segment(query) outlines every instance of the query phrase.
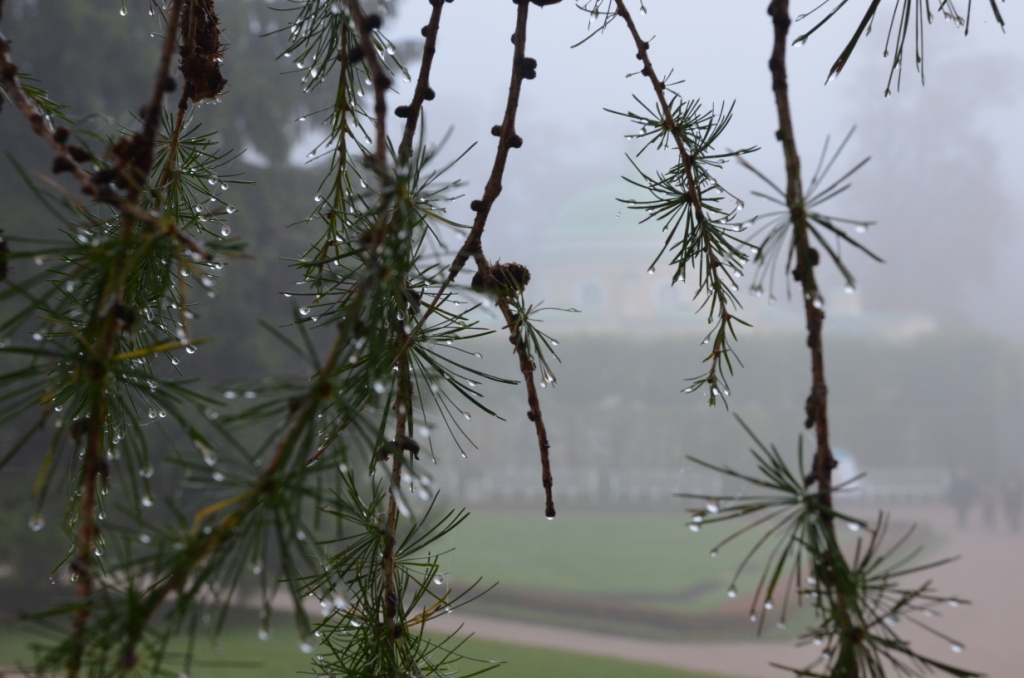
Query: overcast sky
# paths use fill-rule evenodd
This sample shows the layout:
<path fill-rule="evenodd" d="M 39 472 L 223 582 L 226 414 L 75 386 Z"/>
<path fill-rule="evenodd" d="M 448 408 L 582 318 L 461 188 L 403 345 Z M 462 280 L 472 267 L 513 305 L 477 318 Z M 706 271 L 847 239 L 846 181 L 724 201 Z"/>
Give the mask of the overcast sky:
<path fill-rule="evenodd" d="M 877 22 L 839 78 L 825 86 L 827 70 L 850 34 L 864 3 L 855 3 L 802 49 L 790 50 L 790 80 L 798 143 L 808 175 L 827 135 L 835 141 L 856 125 L 859 129 L 844 158 L 848 165 L 869 154 L 873 160 L 832 210 L 838 215 L 877 220 L 865 242 L 888 261 L 883 267 L 858 257 L 852 259 L 864 305 L 870 311 L 924 312 L 946 327 L 973 327 L 1015 337 L 1024 332 L 1024 284 L 1020 186 L 1024 140 L 1019 121 L 1024 119 L 1024 14 L 1017 5 L 1000 3 L 1008 28 L 1003 35 L 984 3 L 976 3 L 970 37 L 939 18 L 926 29 L 926 87 L 908 64 L 900 92 L 883 99 L 889 64 L 882 54 L 888 17 Z M 542 9 L 531 8 L 527 54 L 539 60 L 538 78 L 525 84 L 517 126 L 525 146 L 513 154 L 484 242 L 489 257 L 529 259 L 529 248 L 551 223 L 566 200 L 587 187 L 612 183 L 631 171 L 624 154 L 636 148 L 623 137 L 630 125 L 602 109 L 636 110 L 632 95 L 651 101 L 649 84 L 637 77 L 625 77 L 638 64 L 625 27 L 620 22 L 578 49 L 569 46 L 586 35 L 588 16 L 568 2 Z M 646 0 L 647 15 L 635 14 L 641 31 L 652 38 L 652 58 L 659 75 L 673 69 L 682 94 L 710 104 L 736 101 L 734 121 L 722 142 L 723 148 L 762 146 L 751 161 L 781 181 L 782 165 L 767 63 L 773 34 L 765 2 Z M 452 128 L 451 155 L 478 141 L 457 174 L 470 182 L 468 196 L 477 198 L 488 175 L 496 142 L 488 129 L 501 121 L 509 79 L 516 6 L 510 1 L 455 2 L 444 10 L 432 82 L 438 98 L 426 106 L 426 122 L 434 140 Z M 384 28 L 392 39 L 416 38 L 429 13 L 428 3 L 402 3 L 400 17 Z M 747 198 L 755 183 L 749 173 L 737 169 L 723 174 L 723 182 L 753 210 L 765 206 Z M 667 169 L 671 156 L 648 158 L 647 167 Z M 455 212 L 469 221 L 468 199 Z M 795 15 L 817 3 L 794 3 Z M 793 36 L 811 24 L 797 22 Z"/>

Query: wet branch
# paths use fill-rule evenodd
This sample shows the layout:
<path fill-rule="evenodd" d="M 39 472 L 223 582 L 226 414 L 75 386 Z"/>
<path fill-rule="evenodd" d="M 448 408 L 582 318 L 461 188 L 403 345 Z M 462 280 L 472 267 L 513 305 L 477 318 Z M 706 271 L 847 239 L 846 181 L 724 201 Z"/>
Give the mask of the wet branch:
<path fill-rule="evenodd" d="M 821 518 L 835 538 L 832 510 L 832 469 L 837 465 L 830 448 L 827 406 L 828 389 L 825 380 L 822 335 L 822 327 L 825 316 L 814 272 L 817 258 L 812 250 L 808 235 L 809 228 L 805 208 L 799 156 L 797 152 L 788 92 L 786 61 L 786 41 L 791 22 L 788 0 L 771 0 L 768 11 L 774 25 L 774 44 L 769 64 L 779 123 L 777 137 L 782 144 L 785 157 L 787 182 L 786 199 L 792 224 L 796 259 L 796 273 L 802 286 L 812 370 L 812 388 L 806 402 L 806 428 L 815 427 L 816 449 L 812 470 L 805 482 L 809 484 L 816 482 L 822 507 Z M 837 620 L 843 629 L 843 646 L 854 640 L 857 630 L 851 618 L 846 597 L 835 574 L 838 568 L 826 563 L 825 571 L 831 574 L 830 586 L 835 592 Z M 848 664 L 849 678 L 856 678 L 858 669 L 855 661 Z M 842 558 L 841 554 L 829 551 L 826 558 Z"/>
<path fill-rule="evenodd" d="M 719 327 L 711 332 L 715 335 L 712 343 L 709 370 L 705 380 L 711 389 L 711 403 L 715 398 L 715 392 L 721 370 L 722 360 L 726 358 L 728 324 L 732 316 L 728 309 L 730 298 L 728 290 L 733 281 L 722 279 L 721 272 L 725 262 L 720 261 L 714 252 L 711 225 L 705 215 L 694 173 L 694 159 L 687 148 L 683 130 L 679 129 L 665 94 L 666 83 L 658 77 L 649 55 L 649 43 L 642 38 L 624 0 L 615 0 L 617 14 L 623 18 L 638 50 L 636 56 L 643 64 L 642 74 L 648 78 L 656 95 L 662 115 L 662 124 L 670 133 L 675 142 L 685 172 L 687 193 L 694 212 L 707 262 L 708 272 L 711 279 L 712 313 L 717 309 Z M 669 236 L 670 240 L 675 231 L 674 227 Z"/>
<path fill-rule="evenodd" d="M 433 100 L 435 94 L 429 84 L 431 67 L 436 49 L 436 43 L 442 10 L 445 4 L 444 0 L 430 0 L 433 8 L 427 25 L 422 30 L 425 40 L 419 76 L 411 103 L 406 107 L 396 107 L 396 114 L 402 113 L 406 119 L 405 129 L 399 149 L 399 162 L 407 162 L 412 152 L 412 144 L 424 100 Z"/>
<path fill-rule="evenodd" d="M 481 240 L 491 208 L 501 192 L 504 172 L 510 150 L 522 147 L 523 139 L 516 133 L 515 124 L 523 80 L 535 77 L 536 62 L 525 56 L 529 2 L 522 0 L 517 3 L 517 19 L 515 33 L 511 36 L 514 47 L 512 70 L 504 117 L 501 125 L 495 125 L 491 131 L 499 140 L 494 163 L 482 197 L 470 204 L 476 214 L 473 225 L 462 246 L 451 264 L 448 275 L 410 333 L 399 355 L 406 355 L 413 339 L 439 304 L 446 290 L 464 268 L 470 257 L 474 258 L 480 276 L 484 279 L 491 275 L 491 265 L 483 253 Z M 545 515 L 552 519 L 555 515 L 552 493 L 552 479 L 549 460 L 549 444 L 534 380 L 535 365 L 519 335 L 518 321 L 504 296 L 498 295 L 496 302 L 504 317 L 510 333 L 510 340 L 515 347 L 527 390 L 529 409 L 528 416 L 535 425 L 542 466 L 542 481 L 545 491 Z M 432 46 L 429 29 L 428 25 L 428 45 Z M 438 2 L 434 11 L 439 14 Z M 421 76 L 420 85 L 425 84 Z"/>

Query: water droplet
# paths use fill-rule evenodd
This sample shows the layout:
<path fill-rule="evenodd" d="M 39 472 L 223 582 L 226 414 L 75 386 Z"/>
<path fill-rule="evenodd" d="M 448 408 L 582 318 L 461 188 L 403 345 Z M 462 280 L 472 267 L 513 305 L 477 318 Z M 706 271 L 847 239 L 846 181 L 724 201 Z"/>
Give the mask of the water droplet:
<path fill-rule="evenodd" d="M 212 474 L 212 478 L 214 481 L 219 483 L 224 481 L 225 477 L 222 472 L 216 471 Z"/>
<path fill-rule="evenodd" d="M 853 294 L 855 291 L 855 287 L 851 284 L 847 284 L 844 288 L 844 292 L 847 294 Z"/>
<path fill-rule="evenodd" d="M 693 532 L 698 532 L 700 529 L 700 525 L 699 523 L 691 522 L 688 526 L 690 531 Z"/>
<path fill-rule="evenodd" d="M 380 381 L 375 381 L 373 384 L 373 389 L 377 394 L 381 394 L 385 393 L 386 389 L 385 385 Z"/>
<path fill-rule="evenodd" d="M 652 265 L 647 271 L 649 275 L 653 275 L 655 272 L 655 267 Z"/>
<path fill-rule="evenodd" d="M 337 609 L 341 611 L 345 610 L 349 607 L 349 603 L 344 597 L 339 594 L 335 594 L 332 600 L 333 606 Z"/>
<path fill-rule="evenodd" d="M 548 516 L 545 518 L 549 521 L 553 521 L 555 517 L 553 516 Z"/>
<path fill-rule="evenodd" d="M 205 463 L 211 467 L 216 465 L 217 461 L 217 457 L 214 451 L 203 441 L 194 437 L 193 442 L 194 445 L 201 454 Z"/>
<path fill-rule="evenodd" d="M 259 640 L 265 642 L 269 640 L 270 636 L 270 631 L 266 628 L 259 628 L 257 635 Z"/>
<path fill-rule="evenodd" d="M 851 522 L 847 524 L 850 531 L 857 532 L 861 529 L 861 525 L 855 522 Z"/>
<path fill-rule="evenodd" d="M 122 4 L 122 5 L 119 11 L 120 16 L 124 17 L 127 13 L 126 7 Z"/>
<path fill-rule="evenodd" d="M 444 584 L 444 578 L 442 574 L 439 573 L 434 576 L 433 580 L 434 584 L 440 586 Z"/>
<path fill-rule="evenodd" d="M 718 553 L 718 549 L 716 548 L 717 549 L 712 549 L 710 553 L 710 557 L 714 558 L 717 557 Z"/>
<path fill-rule="evenodd" d="M 950 644 L 950 648 L 953 652 L 958 654 L 963 652 L 964 648 L 963 646 L 957 643 Z"/>
<path fill-rule="evenodd" d="M 147 533 L 142 533 L 139 537 L 139 541 L 143 544 L 147 544 L 151 543 L 152 539 L 151 539 L 150 535 L 146 534 Z"/>
<path fill-rule="evenodd" d="M 148 417 L 151 419 L 155 419 L 157 416 L 157 412 L 156 410 L 151 408 L 148 413 Z"/>
<path fill-rule="evenodd" d="M 806 579 L 807 584 L 813 586 L 817 584 L 817 582 L 816 578 L 812 576 L 808 576 Z"/>
<path fill-rule="evenodd" d="M 185 347 L 185 349 L 186 353 L 192 355 L 190 354 L 195 354 L 197 350 L 195 346 L 189 345 Z"/>
<path fill-rule="evenodd" d="M 471 413 L 464 411 L 463 414 L 464 418 L 468 421 L 472 419 Z"/>
<path fill-rule="evenodd" d="M 314 202 L 318 203 L 322 202 L 324 198 L 323 197 L 322 195 L 318 193 L 314 198 Z"/>
<path fill-rule="evenodd" d="M 254 399 L 257 397 L 257 393 L 254 391 L 250 390 L 243 392 L 243 397 L 247 399 Z"/>
<path fill-rule="evenodd" d="M 737 590 L 735 586 L 730 586 L 730 587 L 727 592 L 727 596 L 730 598 L 736 598 L 738 594 Z"/>
<path fill-rule="evenodd" d="M 310 313 L 310 309 L 307 307 L 301 307 L 297 310 L 301 316 L 308 316 Z"/>
<path fill-rule="evenodd" d="M 854 229 L 856 233 L 861 234 L 863 234 L 867 232 L 867 226 L 863 224 L 857 224 Z"/>
<path fill-rule="evenodd" d="M 824 299 L 820 296 L 816 296 L 812 302 L 812 306 L 816 309 L 821 310 L 824 306 Z"/>
<path fill-rule="evenodd" d="M 756 614 L 751 614 L 749 618 L 751 622 L 757 622 L 758 618 Z"/>
<path fill-rule="evenodd" d="M 773 602 L 771 600 L 767 600 L 764 604 L 764 609 L 768 610 L 772 610 L 774 606 Z"/>
<path fill-rule="evenodd" d="M 147 508 L 154 506 L 154 499 L 151 494 L 146 493 L 142 498 L 140 503 L 142 507 Z"/>
<path fill-rule="evenodd" d="M 41 514 L 37 513 L 31 517 L 28 523 L 29 528 L 34 532 L 42 530 L 45 525 L 45 520 Z"/>
<path fill-rule="evenodd" d="M 956 599 L 951 599 L 947 602 L 949 606 L 954 608 L 959 607 L 960 603 L 960 601 Z"/>
<path fill-rule="evenodd" d="M 303 541 L 306 539 L 306 535 L 304 531 L 300 529 L 301 530 L 297 530 L 295 535 L 297 540 L 299 541 Z"/>
<path fill-rule="evenodd" d="M 225 224 L 221 226 L 220 232 L 222 237 L 227 237 L 230 235 L 231 231 L 230 226 L 229 226 Z"/>

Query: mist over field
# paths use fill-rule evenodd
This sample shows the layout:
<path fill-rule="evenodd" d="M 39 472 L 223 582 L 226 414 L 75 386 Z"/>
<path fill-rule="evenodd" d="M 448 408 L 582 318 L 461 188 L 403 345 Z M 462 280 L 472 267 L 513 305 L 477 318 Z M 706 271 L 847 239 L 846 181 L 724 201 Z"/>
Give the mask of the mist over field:
<path fill-rule="evenodd" d="M 533 13 L 528 52 L 539 64 L 518 112 L 523 147 L 513 153 L 482 243 L 490 259 L 525 264 L 533 274 L 526 298 L 547 307 L 542 328 L 557 340 L 553 382 L 539 393 L 549 433 L 558 522 L 546 524 L 536 438 L 521 385 L 472 384 L 494 416 L 477 411 L 451 425 L 436 417 L 424 445 L 442 509 L 468 507 L 473 515 L 448 538 L 444 587 L 502 584 L 450 619 L 480 625 L 482 638 L 737 676 L 762 676 L 768 661 L 801 662 L 816 650 L 791 650 L 801 617 L 758 638 L 747 618 L 756 577 L 739 579 L 740 596 L 726 597 L 743 544 L 712 561 L 708 554 L 727 528 L 686 529 L 693 502 L 675 494 L 743 491 L 693 460 L 750 470 L 752 441 L 737 419 L 795 464 L 801 434 L 809 457 L 813 438 L 803 426 L 810 374 L 800 290 L 781 266 L 770 294 L 748 294 L 753 270 L 740 279 L 741 316 L 754 326 L 739 329 L 727 403 L 710 409 L 701 393 L 682 393 L 706 356 L 707 315 L 689 282 L 673 286 L 667 257 L 651 267 L 664 239 L 659 224 L 620 200 L 643 195 L 623 178 L 668 168 L 670 153 L 641 147 L 622 112 L 639 111 L 650 90 L 636 73 L 632 42 L 616 26 L 573 49 L 587 34 L 587 15 L 566 2 Z M 892 539 L 917 523 L 918 562 L 959 555 L 963 558 L 930 574 L 942 590 L 973 600 L 973 605 L 944 610 L 938 626 L 965 646 L 911 635 L 931 652 L 995 676 L 1015 676 L 1024 657 L 1014 631 L 1024 596 L 1015 567 L 1024 557 L 1024 191 L 1024 133 L 1024 10 L 1002 2 L 1007 34 L 979 7 L 968 38 L 938 18 L 927 30 L 926 86 L 909 63 L 884 97 L 889 72 L 882 25 L 866 38 L 840 76 L 826 85 L 826 74 L 858 18 L 856 9 L 791 53 L 790 77 L 798 145 L 809 176 L 827 142 L 830 156 L 854 127 L 830 177 L 871 158 L 827 209 L 835 215 L 873 222 L 861 238 L 884 264 L 847 247 L 841 254 L 857 279 L 853 290 L 835 273 L 824 274 L 826 371 L 838 478 L 860 477 L 839 500 L 843 509 L 873 524 L 879 509 L 893 510 Z M 229 90 L 198 114 L 223 146 L 242 153 L 231 166 L 247 184 L 231 185 L 231 234 L 248 243 L 246 256 L 228 262 L 213 301 L 202 300 L 194 336 L 213 337 L 181 366 L 218 395 L 253 377 L 305 374 L 307 367 L 258 324 L 289 325 L 299 273 L 289 265 L 304 254 L 317 226 L 308 222 L 327 164 L 316 156 L 329 88 L 303 98 L 298 77 L 283 58 L 282 16 L 258 1 L 220 2 Z M 646 0 L 639 28 L 655 34 L 651 54 L 685 94 L 734 111 L 721 150 L 761 147 L 746 160 L 777 182 L 785 182 L 769 75 L 770 21 L 759 4 Z M 6 0 L 1 27 L 28 71 L 78 118 L 100 111 L 127 125 L 150 79 L 158 48 L 145 1 L 127 0 L 123 18 L 114 1 Z M 512 2 L 459 0 L 444 19 L 423 126 L 442 163 L 464 155 L 449 174 L 464 181 L 446 216 L 468 224 L 493 162 L 492 125 L 501 121 L 508 84 Z M 58 565 L 66 547 L 57 502 L 45 509 L 51 530 L 29 532 L 30 489 L 47 448 L 42 439 L 0 472 L 0 637 L 19 612 L 60 593 Z M 0 113 L 0 227 L 7 236 L 52 236 L 61 225 L 39 202 L 20 174 L 48 176 L 52 157 L 10 105 Z M 740 201 L 744 221 L 776 207 L 752 192 L 770 190 L 749 171 L 729 162 L 721 177 L 730 207 Z M 403 55 L 416 55 L 430 3 L 404 0 L 384 29 Z M 521 379 L 511 347 L 501 331 L 463 348 L 482 357 L 474 366 L 512 380 Z M 465 301 L 482 304 L 473 317 L 498 329 L 504 324 L 485 299 L 465 289 Z M 0 426 L 0 455 L 21 436 L 25 418 Z M 155 457 L 181 448 L 181 439 L 153 434 Z M 0 642 L 0 670 L 25 656 Z M 31 275 L 33 261 L 11 260 L 11 277 Z M 394 101 L 407 101 L 414 86 L 396 77 Z M 178 476 L 153 482 L 168 497 L 177 490 Z M 311 341 L 323 349 L 328 331 L 316 328 Z"/>

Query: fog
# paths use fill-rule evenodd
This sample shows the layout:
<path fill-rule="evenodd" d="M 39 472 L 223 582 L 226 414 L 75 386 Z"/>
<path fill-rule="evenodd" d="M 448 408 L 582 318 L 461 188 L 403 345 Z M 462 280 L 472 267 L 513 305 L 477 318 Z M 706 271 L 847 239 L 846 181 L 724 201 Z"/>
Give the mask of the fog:
<path fill-rule="evenodd" d="M 486 637 L 740 676 L 763 676 L 768 661 L 801 662 L 816 650 L 792 650 L 793 630 L 756 640 L 743 605 L 722 603 L 730 573 L 706 574 L 680 567 L 679 584 L 646 590 L 626 571 L 617 586 L 590 586 L 610 570 L 582 564 L 579 582 L 558 579 L 573 557 L 602 562 L 621 542 L 604 521 L 639 539 L 614 567 L 640 567 L 648 547 L 670 561 L 688 548 L 682 492 L 738 491 L 691 458 L 750 469 L 749 441 L 733 414 L 794 461 L 810 379 L 801 307 L 786 295 L 785 271 L 777 273 L 777 301 L 740 294 L 751 329 L 740 328 L 728 407 L 708 408 L 701 395 L 680 393 L 706 356 L 700 342 L 708 328 L 689 287 L 673 290 L 666 261 L 646 275 L 663 236 L 615 199 L 638 195 L 621 177 L 637 178 L 630 156 L 646 171 L 667 170 L 674 157 L 651 149 L 640 156 L 628 121 L 607 111 L 637 111 L 651 96 L 648 82 L 636 76 L 635 46 L 615 23 L 583 45 L 588 17 L 569 2 L 531 11 L 527 53 L 538 60 L 537 79 L 525 82 L 516 126 L 524 146 L 512 152 L 482 243 L 489 259 L 525 263 L 533 273 L 527 297 L 582 313 L 549 312 L 543 325 L 559 342 L 558 382 L 540 393 L 549 429 L 559 525 L 592 518 L 593 544 L 566 533 L 545 532 L 536 440 L 521 387 L 483 386 L 485 401 L 499 416 L 475 414 L 454 446 L 437 420 L 429 451 L 444 506 L 472 508 L 466 541 L 452 537 L 451 581 L 460 586 L 478 577 L 511 582 L 454 619 Z M 965 665 L 999 676 L 1017 675 L 1021 657 L 1013 621 L 1024 602 L 1024 588 L 1013 583 L 1024 548 L 1019 528 L 1024 432 L 1024 222 L 1024 133 L 1024 12 L 1018 4 L 999 4 L 1008 25 L 1004 34 L 979 2 L 968 37 L 940 18 L 926 28 L 925 86 L 909 63 L 886 98 L 885 22 L 880 19 L 837 79 L 826 84 L 826 75 L 857 20 L 858 4 L 790 54 L 790 84 L 798 145 L 808 178 L 828 138 L 831 150 L 855 127 L 834 176 L 869 156 L 871 160 L 826 212 L 875 222 L 861 238 L 885 263 L 843 250 L 858 283 L 851 296 L 836 273 L 824 273 L 826 358 L 834 442 L 843 478 L 868 473 L 842 500 L 844 508 L 870 522 L 880 507 L 893 510 L 896 533 L 918 522 L 927 559 L 962 553 L 964 559 L 933 574 L 941 590 L 976 600 L 973 608 L 948 611 L 939 626 L 966 643 Z M 251 259 L 231 263 L 203 326 L 217 339 L 193 363 L 214 386 L 254 373 L 288 371 L 249 318 L 216 312 L 216 304 L 233 304 L 284 325 L 290 306 L 260 286 L 283 289 L 296 278 L 281 259 L 301 255 L 312 231 L 304 220 L 326 164 L 305 160 L 321 129 L 304 102 L 262 110 L 258 96 L 232 109 L 230 89 L 223 104 L 203 112 L 224 117 L 225 142 L 252 146 L 236 165 L 273 188 L 232 187 L 240 211 L 232 231 L 251 243 Z M 780 183 L 783 165 L 768 69 L 772 27 L 761 3 L 646 0 L 647 14 L 635 16 L 642 33 L 653 34 L 651 56 L 659 73 L 671 72 L 681 96 L 735 109 L 719 150 L 761 147 L 748 161 Z M 451 174 L 464 180 L 466 197 L 452 205 L 450 217 L 470 223 L 469 201 L 483 193 L 496 143 L 489 130 L 503 118 L 515 7 L 509 0 L 458 0 L 444 11 L 431 85 L 438 96 L 424 108 L 428 144 L 446 140 L 441 159 L 453 159 L 472 147 Z M 234 62 L 228 50 L 226 70 L 261 69 L 298 90 L 272 53 L 252 57 L 256 35 L 281 19 L 255 3 L 240 3 L 224 33 L 252 61 Z M 431 3 L 405 1 L 383 31 L 396 42 L 416 46 Z M 500 527 L 511 529 L 525 545 L 551 538 L 528 572 L 514 571 L 498 544 L 486 540 Z M 745 204 L 744 219 L 772 207 L 751 194 L 765 186 L 734 162 L 721 173 L 720 182 Z M 37 223 L 17 209 L 32 199 L 11 181 L 0 188 L 2 228 L 23 232 Z M 7 106 L 0 117 L 0 140 L 23 155 L 34 148 L 22 120 Z M 485 368 L 518 379 L 506 338 L 481 340 Z M 41 19 L 47 3 L 9 0 L 4 24 Z M 128 4 L 135 38 L 146 29 L 143 5 Z M 268 116 L 287 142 L 278 145 L 253 122 Z M 25 44 L 26 63 L 47 64 L 45 49 Z M 949 660 L 949 642 L 920 639 L 931 652 Z M 399 80 L 390 102 L 406 102 L 413 86 Z M 501 329 L 495 313 L 482 309 L 476 317 Z M 129 71 L 131 55 L 117 52 L 114 59 Z M 13 572 L 0 558 L 0 583 Z M 818 17 L 814 14 L 793 29 L 796 35 Z M 15 514 L 29 509 L 12 499 Z"/>

